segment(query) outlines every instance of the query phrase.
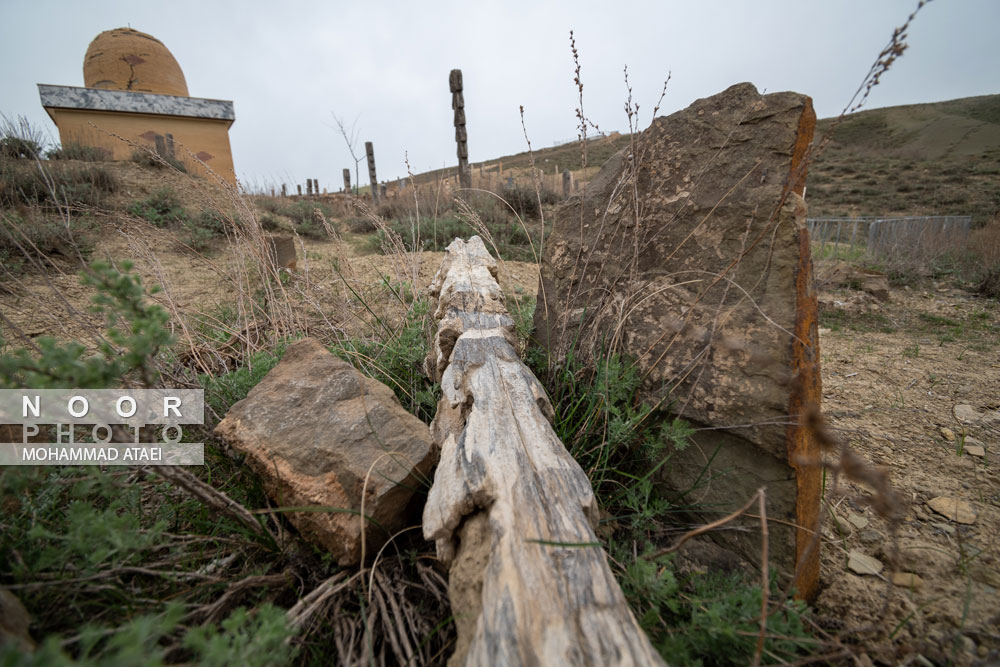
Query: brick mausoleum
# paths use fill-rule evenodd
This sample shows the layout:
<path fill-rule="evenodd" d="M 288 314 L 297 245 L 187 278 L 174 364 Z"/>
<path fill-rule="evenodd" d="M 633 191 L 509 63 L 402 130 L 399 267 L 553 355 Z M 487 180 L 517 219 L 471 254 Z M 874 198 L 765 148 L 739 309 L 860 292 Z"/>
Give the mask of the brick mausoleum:
<path fill-rule="evenodd" d="M 63 145 L 74 143 L 104 149 L 112 159 L 130 159 L 139 145 L 180 161 L 190 173 L 206 175 L 206 167 L 226 181 L 236 183 L 228 131 L 235 119 L 233 102 L 190 97 L 183 72 L 170 51 L 157 38 L 130 28 L 119 28 L 101 33 L 88 46 L 83 66 L 84 87 L 38 84 L 42 105 L 57 126 Z"/>

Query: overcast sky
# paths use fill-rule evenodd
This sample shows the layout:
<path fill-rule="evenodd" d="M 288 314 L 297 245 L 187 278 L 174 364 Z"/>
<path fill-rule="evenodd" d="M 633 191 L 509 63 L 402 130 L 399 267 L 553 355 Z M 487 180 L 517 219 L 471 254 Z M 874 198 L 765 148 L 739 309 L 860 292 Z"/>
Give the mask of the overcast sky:
<path fill-rule="evenodd" d="M 623 66 L 627 67 L 644 128 L 669 71 L 673 74 L 660 113 L 668 114 L 740 81 L 749 81 L 769 92 L 792 90 L 811 95 L 820 118 L 838 114 L 851 97 L 892 32 L 916 6 L 916 0 L 731 0 L 559 2 L 507 0 L 376 2 L 213 1 L 0 0 L 0 110 L 9 117 L 23 116 L 59 136 L 39 103 L 36 83 L 83 86 L 82 61 L 89 42 L 101 31 L 128 25 L 159 38 L 171 51 L 184 71 L 191 96 L 233 100 L 237 119 L 229 133 L 238 176 L 258 185 L 318 178 L 323 188 L 340 188 L 342 168 L 355 166 L 333 121 L 334 112 L 360 128 L 359 155 L 366 139 L 374 142 L 379 179 L 406 176 L 406 155 L 414 172 L 457 164 L 447 75 L 452 68 L 463 69 L 470 160 L 476 162 L 526 150 L 518 109 L 523 104 L 528 135 L 536 148 L 575 137 L 577 97 L 568 34 L 575 30 L 582 68 L 585 113 L 604 130 L 627 130 Z M 919 14 L 909 33 L 910 48 L 872 93 L 868 108 L 1000 93 L 1000 0 L 934 0 Z"/>

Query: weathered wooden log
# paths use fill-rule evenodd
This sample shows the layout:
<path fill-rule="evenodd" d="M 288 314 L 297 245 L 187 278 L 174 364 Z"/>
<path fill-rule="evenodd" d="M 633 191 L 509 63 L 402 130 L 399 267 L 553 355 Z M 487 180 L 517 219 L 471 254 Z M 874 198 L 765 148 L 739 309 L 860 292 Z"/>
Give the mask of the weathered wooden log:
<path fill-rule="evenodd" d="M 594 530 L 599 510 L 589 479 L 558 438 L 550 423 L 554 413 L 542 385 L 516 355 L 514 327 L 495 276 L 497 265 L 478 236 L 453 241 L 430 289 L 437 300 L 435 318 L 440 324 L 426 365 L 428 373 L 441 383 L 443 393 L 431 432 L 442 453 L 423 515 L 424 537 L 435 541 L 438 555 L 449 567 L 449 592 L 459 636 L 450 665 L 641 665 L 664 664 L 637 623 L 615 579 Z"/>

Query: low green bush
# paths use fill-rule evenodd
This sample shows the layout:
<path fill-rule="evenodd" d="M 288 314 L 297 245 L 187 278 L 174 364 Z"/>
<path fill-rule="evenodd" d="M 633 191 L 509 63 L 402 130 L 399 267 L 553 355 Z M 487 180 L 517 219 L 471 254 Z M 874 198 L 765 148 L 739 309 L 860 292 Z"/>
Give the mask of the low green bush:
<path fill-rule="evenodd" d="M 93 162 L 102 161 L 110 160 L 110 153 L 107 149 L 75 143 L 66 143 L 61 146 L 50 149 L 46 154 L 46 158 L 50 160 L 72 160 Z"/>
<path fill-rule="evenodd" d="M 176 194 L 170 187 L 163 187 L 156 190 L 146 198 L 134 202 L 127 207 L 128 212 L 149 222 L 158 227 L 165 227 L 174 223 L 182 223 L 188 221 L 189 217 Z"/>

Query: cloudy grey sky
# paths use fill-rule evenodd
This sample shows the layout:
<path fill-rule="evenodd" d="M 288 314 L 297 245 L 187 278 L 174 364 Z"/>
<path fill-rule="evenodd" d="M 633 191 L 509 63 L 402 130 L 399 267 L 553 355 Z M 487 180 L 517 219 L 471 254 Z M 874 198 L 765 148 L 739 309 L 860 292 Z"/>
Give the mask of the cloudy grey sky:
<path fill-rule="evenodd" d="M 604 130 L 627 130 L 623 68 L 626 64 L 644 127 L 669 71 L 673 74 L 660 113 L 669 113 L 743 80 L 769 92 L 793 90 L 811 95 L 820 117 L 836 115 L 848 101 L 894 30 L 916 6 L 916 0 L 731 0 L 559 2 L 508 0 L 341 2 L 175 0 L 168 2 L 101 0 L 0 0 L 0 110 L 9 117 L 23 115 L 58 136 L 40 104 L 35 83 L 83 85 L 82 61 L 89 42 L 102 30 L 129 25 L 158 37 L 172 52 L 184 71 L 191 96 L 234 100 L 237 119 L 230 133 L 237 174 L 250 184 L 299 183 L 315 176 L 324 188 L 340 188 L 342 168 L 354 165 L 332 119 L 335 113 L 361 128 L 360 143 L 373 140 L 380 180 L 406 175 L 406 155 L 415 173 L 456 163 L 447 73 L 458 66 L 464 73 L 470 160 L 479 161 L 526 150 L 517 107 L 524 105 L 528 135 L 536 148 L 576 136 L 576 96 L 568 33 L 575 30 L 582 68 L 585 113 Z M 868 107 L 927 102 L 1000 92 L 999 0 L 935 0 L 920 13 L 910 31 L 910 48 L 872 93 Z"/>

